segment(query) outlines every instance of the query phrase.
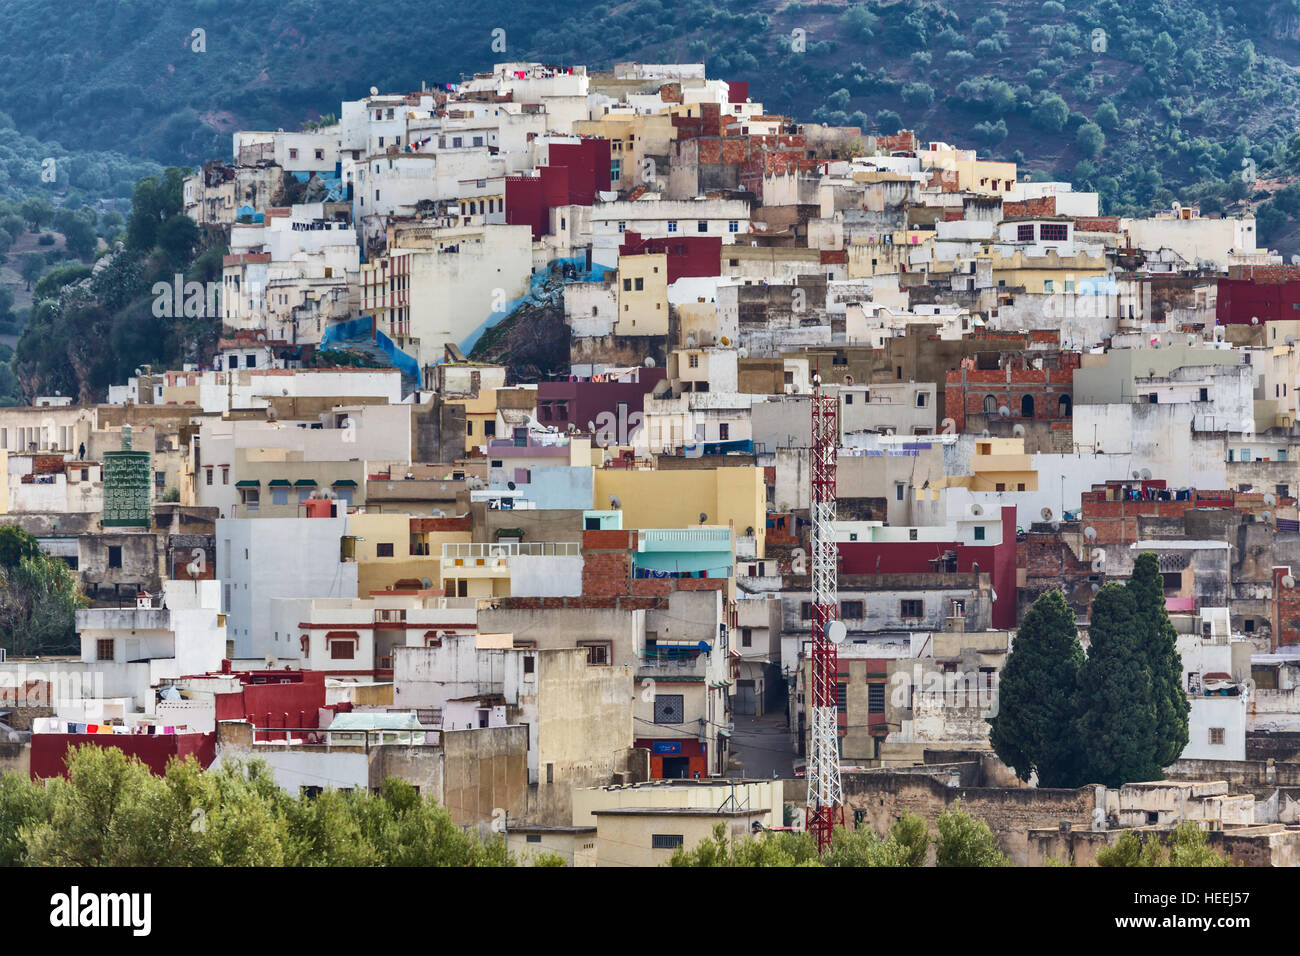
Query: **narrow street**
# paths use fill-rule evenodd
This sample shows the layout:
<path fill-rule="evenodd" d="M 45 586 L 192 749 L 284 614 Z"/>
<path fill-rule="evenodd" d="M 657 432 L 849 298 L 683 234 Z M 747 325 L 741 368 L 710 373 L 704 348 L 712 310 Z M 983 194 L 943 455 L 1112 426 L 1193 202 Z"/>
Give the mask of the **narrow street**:
<path fill-rule="evenodd" d="M 759 717 L 740 715 L 734 715 L 735 730 L 731 740 L 731 749 L 734 760 L 740 767 L 729 770 L 729 775 L 750 778 L 771 778 L 775 776 L 785 778 L 793 776 L 794 750 L 783 710 Z"/>

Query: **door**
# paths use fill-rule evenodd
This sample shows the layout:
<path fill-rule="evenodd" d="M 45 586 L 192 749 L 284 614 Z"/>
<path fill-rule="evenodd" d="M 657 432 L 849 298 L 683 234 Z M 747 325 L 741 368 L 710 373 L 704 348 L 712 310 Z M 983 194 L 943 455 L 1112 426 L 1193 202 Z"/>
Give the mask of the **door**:
<path fill-rule="evenodd" d="M 738 680 L 736 684 L 736 691 L 733 706 L 734 714 L 756 716 L 756 693 L 754 680 Z"/>
<path fill-rule="evenodd" d="M 689 769 L 690 762 L 688 757 L 680 756 L 669 757 L 665 756 L 662 760 L 662 779 L 685 779 L 690 776 Z"/>

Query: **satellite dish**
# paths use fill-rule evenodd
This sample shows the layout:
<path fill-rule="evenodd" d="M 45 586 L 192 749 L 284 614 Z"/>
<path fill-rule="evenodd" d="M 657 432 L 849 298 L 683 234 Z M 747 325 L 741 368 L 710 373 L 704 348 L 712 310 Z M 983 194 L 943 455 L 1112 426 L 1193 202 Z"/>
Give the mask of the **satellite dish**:
<path fill-rule="evenodd" d="M 647 368 L 654 368 L 656 363 L 655 364 L 655 359 L 651 356 L 647 356 L 643 362 L 643 366 Z"/>
<path fill-rule="evenodd" d="M 1023 437 L 1026 432 L 1025 426 L 1018 423 L 1013 426 L 1013 436 L 1018 437 Z"/>
<path fill-rule="evenodd" d="M 1251 324 L 1253 325 L 1257 325 L 1259 321 L 1258 317 L 1256 316 L 1252 316 L 1251 319 Z"/>
<path fill-rule="evenodd" d="M 377 96 L 379 91 L 377 87 L 372 86 L 369 91 L 371 96 Z"/>
<path fill-rule="evenodd" d="M 699 515 L 699 523 L 702 525 L 707 522 L 708 516 L 706 513 L 701 512 Z"/>
<path fill-rule="evenodd" d="M 846 627 L 842 621 L 835 620 L 828 623 L 826 630 L 826 636 L 832 643 L 839 644 L 843 642 L 846 636 Z"/>
<path fill-rule="evenodd" d="M 981 505 L 977 504 L 972 504 L 970 508 L 970 513 L 974 516 L 979 516 L 983 515 L 983 509 Z"/>
<path fill-rule="evenodd" d="M 609 503 L 611 510 L 619 510 L 622 508 L 621 501 L 616 495 L 610 494 L 608 497 Z"/>
<path fill-rule="evenodd" d="M 1089 526 L 1084 529 L 1084 536 L 1089 540 L 1095 540 L 1097 536 L 1097 531 L 1091 526 Z"/>
<path fill-rule="evenodd" d="M 1049 521 L 1053 518 L 1053 513 L 1050 508 L 1044 507 L 1040 512 L 1041 517 L 1045 521 Z"/>
<path fill-rule="evenodd" d="M 1263 498 L 1264 505 L 1271 507 L 1275 504 L 1276 500 L 1275 496 L 1271 493 L 1266 493 Z"/>
<path fill-rule="evenodd" d="M 1140 479 L 1140 471 L 1134 470 L 1132 473 L 1132 479 L 1136 480 Z"/>
<path fill-rule="evenodd" d="M 1091 583 L 1091 589 L 1094 593 L 1098 592 L 1100 588 L 1099 584 L 1095 583 Z"/>
<path fill-rule="evenodd" d="M 1010 415 L 1010 410 L 1008 406 L 1002 405 L 998 411 L 1000 416 L 1007 419 Z"/>
<path fill-rule="evenodd" d="M 855 383 L 851 374 L 846 374 L 843 381 L 845 386 L 851 386 Z"/>
<path fill-rule="evenodd" d="M 726 346 L 730 346 L 730 339 L 726 336 L 722 336 L 719 341 L 721 345 Z"/>
<path fill-rule="evenodd" d="M 1295 578 L 1289 574 L 1282 578 L 1281 582 L 1284 587 L 1290 589 L 1295 587 Z"/>
<path fill-rule="evenodd" d="M 1143 468 L 1140 473 L 1140 477 L 1144 480 L 1150 480 L 1152 477 L 1152 471 L 1148 468 Z"/>
<path fill-rule="evenodd" d="M 507 484 L 508 490 L 512 491 L 516 490 L 516 485 L 514 481 L 508 481 Z"/>
<path fill-rule="evenodd" d="M 421 577 L 421 584 L 423 589 L 430 589 L 432 586 L 432 582 L 430 578 L 426 577 Z"/>
<path fill-rule="evenodd" d="M 1270 512 L 1264 510 L 1261 514 L 1261 518 L 1264 523 L 1268 523 L 1271 517 Z"/>
<path fill-rule="evenodd" d="M 986 438 L 990 438 L 990 432 L 986 427 L 981 433 L 981 437 Z"/>

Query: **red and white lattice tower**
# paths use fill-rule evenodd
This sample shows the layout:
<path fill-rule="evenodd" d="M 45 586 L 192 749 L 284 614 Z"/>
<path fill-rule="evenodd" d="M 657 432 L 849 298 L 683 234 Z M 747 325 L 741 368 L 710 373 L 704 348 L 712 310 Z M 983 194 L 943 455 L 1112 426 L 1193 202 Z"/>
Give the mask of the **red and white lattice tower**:
<path fill-rule="evenodd" d="M 838 397 L 821 392 L 820 376 L 815 376 L 812 400 L 811 463 L 811 573 L 812 593 L 810 710 L 806 826 L 815 836 L 820 852 L 829 847 L 834 827 L 843 824 L 843 801 L 840 772 L 837 694 L 838 662 L 834 632 L 843 626 L 831 627 L 838 613 L 837 552 L 833 531 L 836 514 L 836 457 Z"/>

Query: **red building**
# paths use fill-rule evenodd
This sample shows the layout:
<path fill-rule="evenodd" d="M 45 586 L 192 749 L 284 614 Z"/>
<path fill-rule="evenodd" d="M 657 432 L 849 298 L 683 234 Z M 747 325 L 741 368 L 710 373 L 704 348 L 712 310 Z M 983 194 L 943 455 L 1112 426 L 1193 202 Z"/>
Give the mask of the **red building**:
<path fill-rule="evenodd" d="M 81 734 L 53 733 L 33 733 L 31 737 L 30 774 L 33 780 L 66 775 L 67 769 L 65 761 L 70 748 L 84 745 L 118 748 L 129 756 L 138 758 L 157 776 L 163 775 L 171 758 L 183 759 L 192 755 L 205 770 L 215 759 L 216 733 L 158 734 L 154 735 L 85 733 Z"/>
<path fill-rule="evenodd" d="M 992 602 L 992 622 L 995 629 L 1010 629 L 1017 625 L 1017 568 L 1016 508 L 1005 505 L 1001 510 L 1002 541 L 988 545 L 971 545 L 954 540 L 942 541 L 842 542 L 838 544 L 841 575 L 933 573 L 935 561 L 948 552 L 956 552 L 956 572 L 971 573 L 977 564 L 979 573 L 989 573 L 995 596 Z"/>
<path fill-rule="evenodd" d="M 670 284 L 684 277 L 717 277 L 721 275 L 721 262 L 722 241 L 720 236 L 693 236 L 643 237 L 637 232 L 625 232 L 619 255 L 663 254 L 667 255 L 667 280 Z"/>
<path fill-rule="evenodd" d="M 995 367 L 981 368 L 977 359 L 964 359 L 960 367 L 947 372 L 944 391 L 945 417 L 953 420 L 958 433 L 966 431 L 968 417 L 977 415 L 1003 417 L 1012 419 L 1060 422 L 1072 421 L 1073 376 L 1080 363 L 1079 352 L 1064 352 L 1049 354 L 1025 352 L 1018 362 L 1016 355 L 1004 356 Z M 1044 368 L 1033 368 L 1032 361 L 1041 357 Z M 1003 407 L 1009 412 L 1005 417 L 1000 414 Z"/>
<path fill-rule="evenodd" d="M 506 176 L 505 205 L 507 225 L 531 225 L 534 241 L 549 233 L 551 209 L 569 205 L 592 206 L 599 191 L 609 189 L 611 180 L 610 142 L 606 139 L 589 138 L 577 143 L 551 143 L 548 148 L 548 164 L 540 167 L 537 176 Z"/>

